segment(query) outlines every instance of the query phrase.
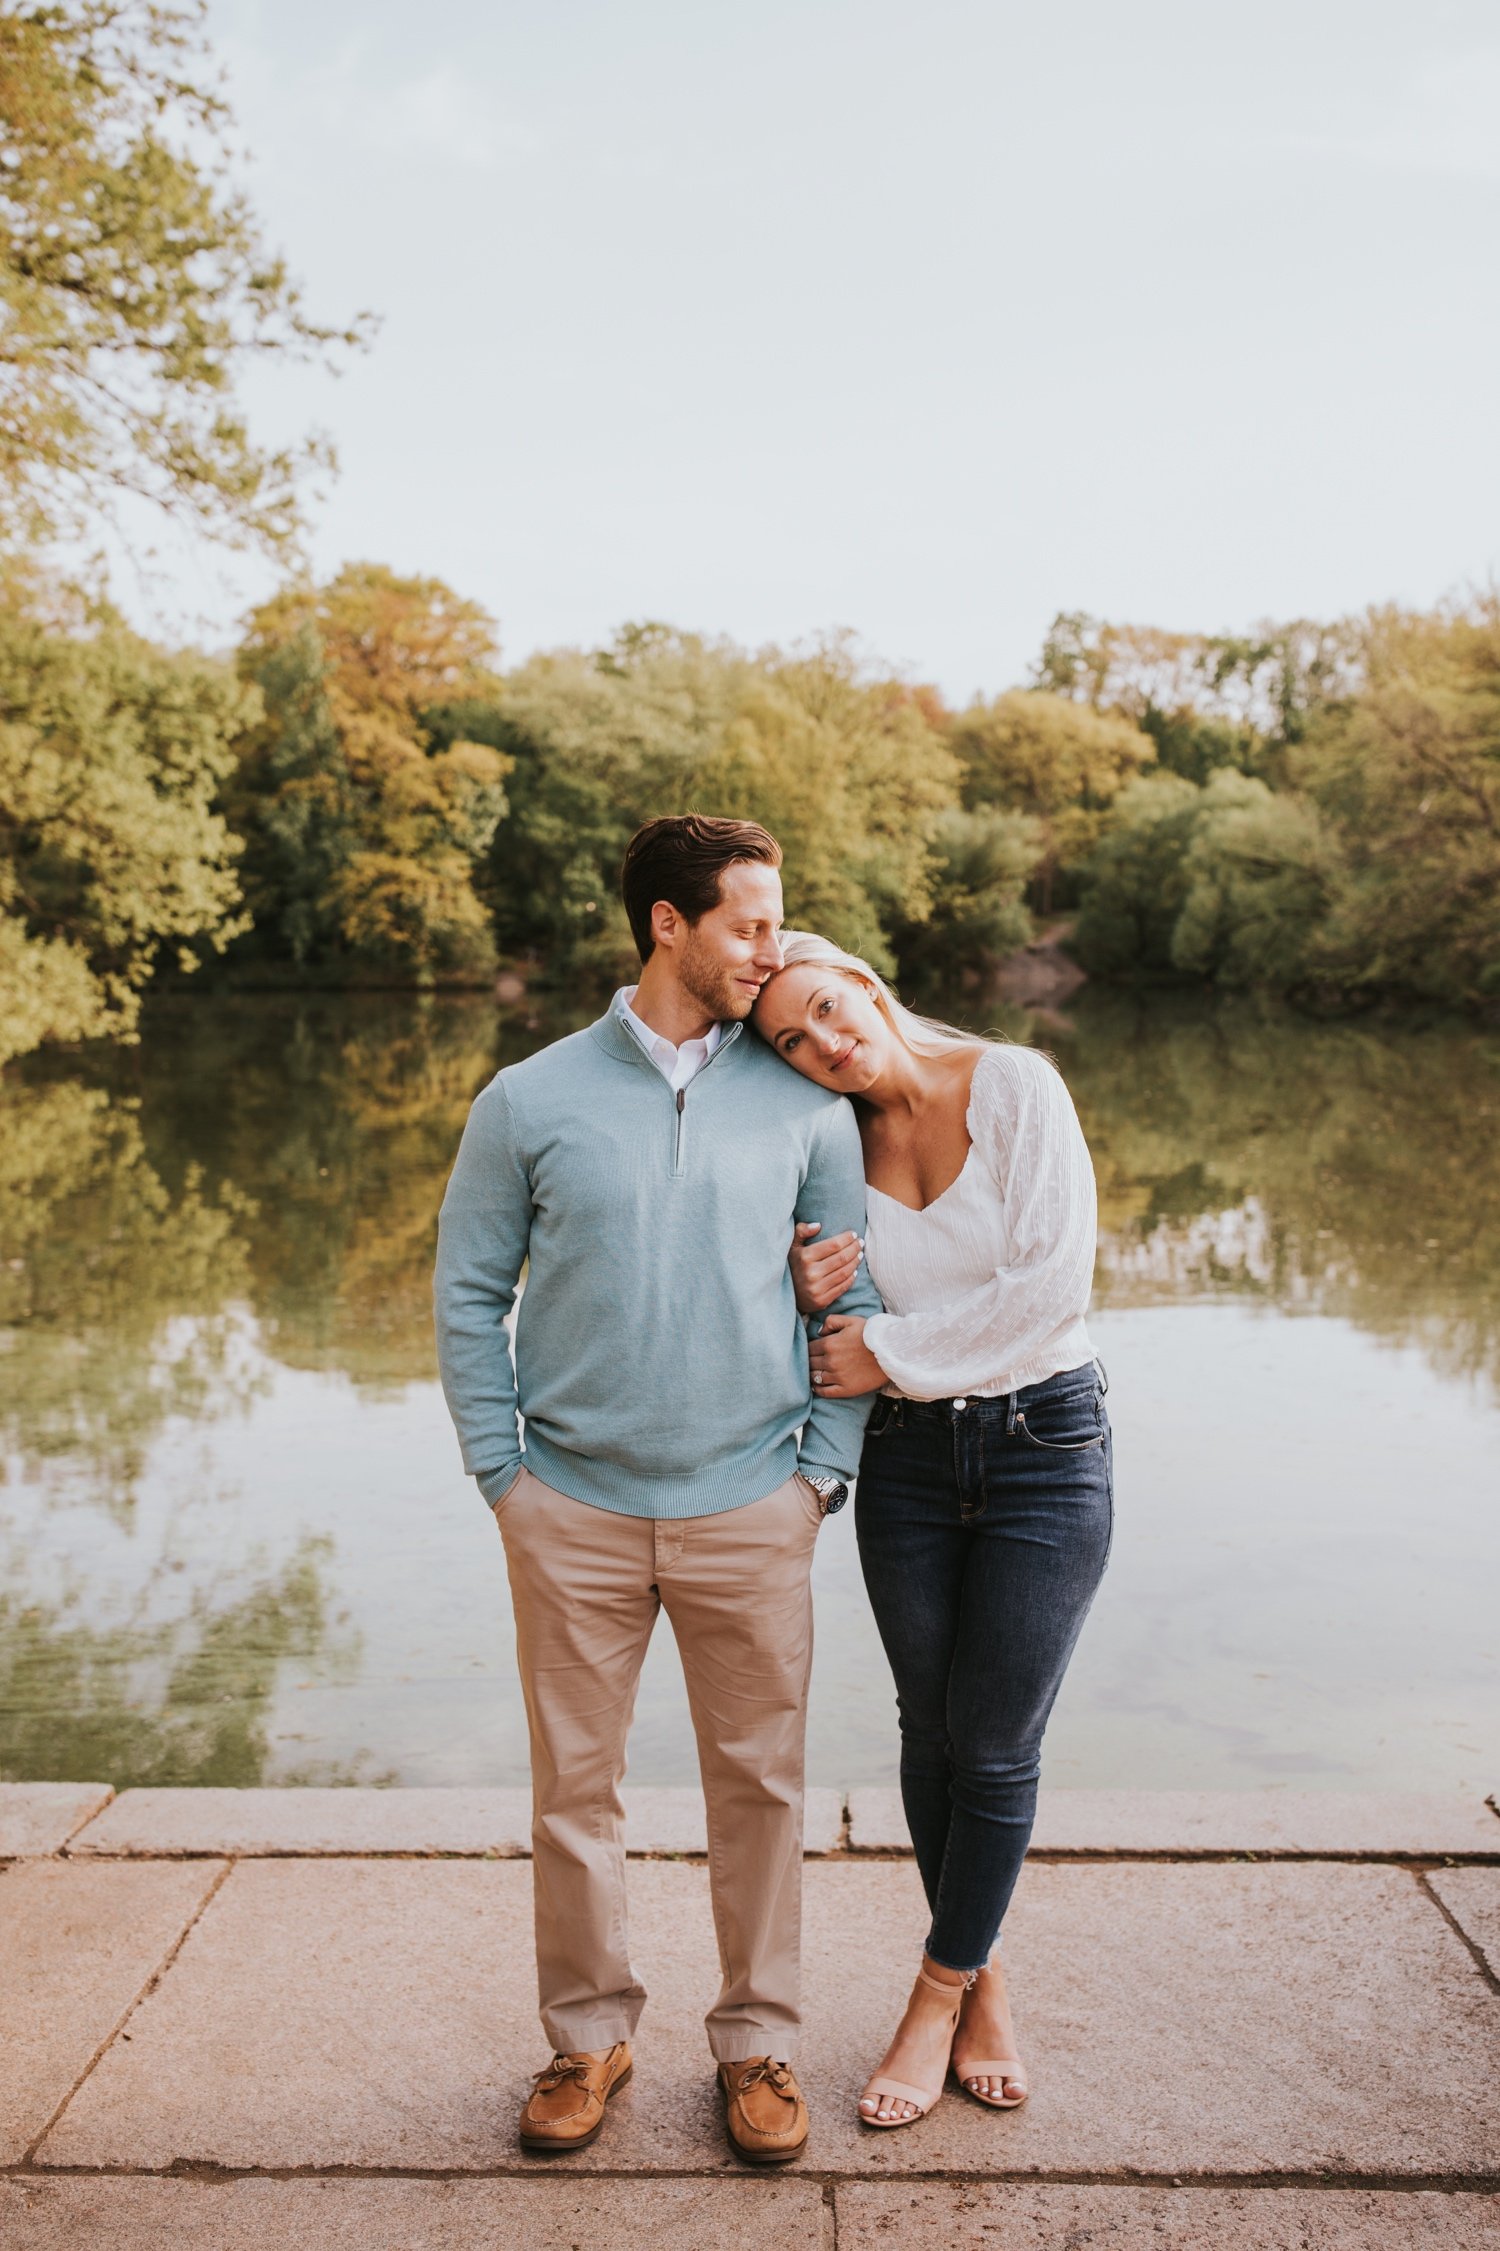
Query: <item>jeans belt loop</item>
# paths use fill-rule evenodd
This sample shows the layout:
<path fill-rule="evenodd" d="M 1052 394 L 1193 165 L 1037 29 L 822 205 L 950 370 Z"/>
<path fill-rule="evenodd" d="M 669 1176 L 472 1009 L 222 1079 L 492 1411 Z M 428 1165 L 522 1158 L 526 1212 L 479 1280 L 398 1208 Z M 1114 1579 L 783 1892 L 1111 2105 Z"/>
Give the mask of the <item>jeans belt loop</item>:
<path fill-rule="evenodd" d="M 1015 1436 L 1018 1412 L 1018 1391 L 1012 1390 L 1007 1396 L 1006 1436 L 1011 1437 Z"/>

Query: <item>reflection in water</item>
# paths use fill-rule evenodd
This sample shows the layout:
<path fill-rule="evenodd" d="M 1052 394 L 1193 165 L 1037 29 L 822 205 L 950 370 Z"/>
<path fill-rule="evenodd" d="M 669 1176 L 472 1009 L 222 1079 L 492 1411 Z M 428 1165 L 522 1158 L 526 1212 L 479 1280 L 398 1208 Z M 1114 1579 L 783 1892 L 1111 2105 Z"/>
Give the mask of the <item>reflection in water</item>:
<path fill-rule="evenodd" d="M 1191 1010 L 1170 1002 L 1149 1010 L 1090 995 L 1073 1034 L 1058 1046 L 1095 1153 L 1101 1193 L 1101 1261 L 1095 1302 L 1103 1306 L 1165 1302 L 1208 1293 L 1256 1296 L 1282 1309 L 1340 1315 L 1389 1342 L 1417 1345 L 1440 1372 L 1500 1379 L 1500 1037 L 1464 1025 L 1395 1033 L 1358 1026 L 1315 1026 L 1251 1004 Z"/>
<path fill-rule="evenodd" d="M 348 1670 L 357 1664 L 357 1646 L 347 1643 L 335 1653 L 328 1647 L 328 1599 L 320 1571 L 332 1547 L 326 1540 L 303 1539 L 293 1560 L 273 1576 L 217 1608 L 211 1588 L 195 1591 L 184 1615 L 155 1616 L 160 1587 L 148 1578 L 122 1620 L 104 1625 L 79 1616 L 81 1594 L 51 1604 L 0 1596 L 0 1773 L 11 1779 L 127 1779 L 132 1784 L 254 1786 L 266 1779 L 267 1715 L 279 1668 L 286 1658 L 332 1662 Z M 303 1779 L 338 1780 L 343 1776 L 320 1773 Z"/>
<path fill-rule="evenodd" d="M 172 1177 L 196 1167 L 204 1179 L 251 1202 L 240 1235 L 244 1289 L 279 1360 L 290 1366 L 339 1369 L 359 1384 L 377 1385 L 435 1374 L 430 1307 L 430 1274 L 436 1210 L 469 1103 L 499 1061 L 495 1011 L 475 995 L 440 1003 L 404 995 L 265 999 L 206 1006 L 186 1001 L 160 1012 L 140 1073 L 142 1109 L 152 1153 Z"/>
<path fill-rule="evenodd" d="M 137 1105 L 76 1082 L 4 1089 L 0 1153 L 0 1373 L 4 1380 L 4 1442 L 28 1475 L 88 1481 L 112 1509 L 127 1507 L 150 1441 L 169 1416 L 217 1412 L 243 1388 L 236 1375 L 229 1301 L 244 1294 L 248 1277 L 247 1234 L 254 1220 L 255 1201 L 226 1180 L 207 1191 L 198 1165 L 179 1165 L 172 1186 L 148 1159 Z"/>
<path fill-rule="evenodd" d="M 462 1477 L 434 1381 L 429 1285 L 436 1210 L 470 1098 L 495 1069 L 578 1021 L 498 1020 L 487 999 L 368 995 L 183 1000 L 157 1006 L 140 1048 L 22 1065 L 0 1090 L 0 1774 L 115 1781 L 520 1780 L 525 1766 L 493 1529 Z M 1094 1148 L 1101 1189 L 1100 1342 L 1114 1379 L 1124 1508 L 1116 1562 L 1056 1729 L 1057 1779 L 1230 1784 L 1304 1772 L 1386 1786 L 1421 1786 L 1425 1760 L 1470 1758 L 1464 1717 L 1484 1704 L 1466 1592 L 1483 1568 L 1477 1507 L 1497 1431 L 1483 1392 L 1500 1374 L 1500 1039 L 1469 1027 L 1318 1026 L 1251 1004 L 1142 1003 L 1085 992 L 1068 1022 L 1006 1023 L 1058 1055 Z M 895 1760 L 888 1687 L 846 1540 L 820 1546 L 823 1709 L 813 1698 L 816 1779 L 887 1779 Z M 635 1745 L 640 1779 L 684 1780 L 691 1771 L 679 1695 L 653 1650 Z M 1414 1580 L 1406 1500 L 1437 1442 L 1450 1506 Z M 1372 1620 L 1395 1591 L 1379 1687 L 1362 1674 Z M 1196 1351 L 1195 1396 L 1203 1415 L 1185 1418 L 1181 1375 Z M 1259 1418 L 1257 1381 L 1282 1401 L 1274 1429 Z M 1235 1432 L 1235 1475 L 1214 1460 Z"/>

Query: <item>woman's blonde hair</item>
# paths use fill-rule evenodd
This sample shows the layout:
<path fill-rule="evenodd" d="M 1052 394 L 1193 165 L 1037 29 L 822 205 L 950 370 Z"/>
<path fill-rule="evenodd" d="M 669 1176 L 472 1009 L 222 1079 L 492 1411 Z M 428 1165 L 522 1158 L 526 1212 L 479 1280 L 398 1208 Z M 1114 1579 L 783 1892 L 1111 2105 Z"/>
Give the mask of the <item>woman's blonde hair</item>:
<path fill-rule="evenodd" d="M 945 1022 L 918 1014 L 905 1006 L 880 974 L 866 960 L 843 949 L 818 933 L 784 929 L 779 935 L 784 967 L 811 966 L 835 972 L 863 982 L 903 1043 L 916 1054 L 932 1055 L 985 1043 L 982 1036 L 964 1032 Z"/>

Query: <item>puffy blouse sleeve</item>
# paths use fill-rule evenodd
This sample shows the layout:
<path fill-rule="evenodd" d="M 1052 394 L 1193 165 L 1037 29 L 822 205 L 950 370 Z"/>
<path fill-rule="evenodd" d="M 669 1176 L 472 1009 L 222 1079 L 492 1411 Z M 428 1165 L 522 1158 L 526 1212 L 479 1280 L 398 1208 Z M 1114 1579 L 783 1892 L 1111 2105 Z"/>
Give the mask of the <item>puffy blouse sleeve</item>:
<path fill-rule="evenodd" d="M 939 1307 L 906 1315 L 881 1314 L 867 1321 L 863 1339 L 894 1384 L 910 1398 L 942 1398 L 991 1383 L 1035 1355 L 1057 1331 L 1085 1314 L 1092 1286 L 1097 1227 L 1097 1198 L 1091 1159 L 1070 1095 L 1060 1073 L 1043 1057 L 1023 1047 L 996 1046 L 987 1051 L 974 1072 L 969 1121 L 976 1152 L 984 1163 L 1003 1211 L 1010 1256 L 993 1277 Z"/>

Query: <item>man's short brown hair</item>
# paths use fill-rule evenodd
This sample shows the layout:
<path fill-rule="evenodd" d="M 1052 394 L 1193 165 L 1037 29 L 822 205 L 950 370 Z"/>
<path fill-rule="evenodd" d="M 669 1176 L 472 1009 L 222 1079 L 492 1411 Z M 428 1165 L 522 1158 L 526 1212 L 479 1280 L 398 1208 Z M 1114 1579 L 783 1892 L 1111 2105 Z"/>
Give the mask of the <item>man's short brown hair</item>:
<path fill-rule="evenodd" d="M 622 865 L 621 888 L 628 919 L 643 964 L 653 951 L 652 910 L 657 901 L 667 901 L 692 924 L 720 903 L 722 872 L 736 862 L 756 862 L 776 868 L 782 864 L 782 848 L 768 831 L 755 822 L 690 814 L 662 816 L 643 825 L 631 839 Z"/>

